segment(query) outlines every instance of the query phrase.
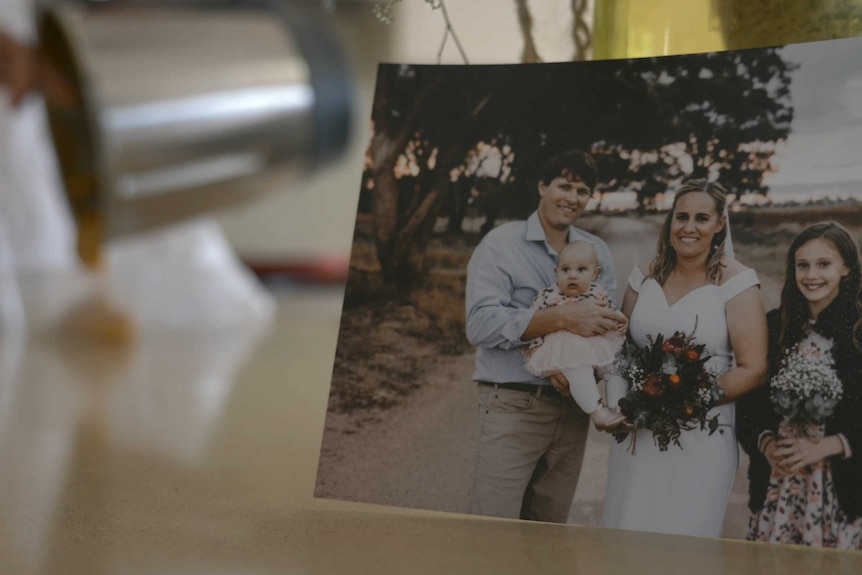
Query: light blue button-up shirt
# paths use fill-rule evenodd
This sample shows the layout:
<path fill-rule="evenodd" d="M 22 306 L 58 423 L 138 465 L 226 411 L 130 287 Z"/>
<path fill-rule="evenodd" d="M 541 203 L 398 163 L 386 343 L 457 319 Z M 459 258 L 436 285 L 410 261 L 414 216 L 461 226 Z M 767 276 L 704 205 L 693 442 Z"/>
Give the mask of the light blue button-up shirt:
<path fill-rule="evenodd" d="M 466 332 L 469 341 L 477 347 L 476 369 L 473 379 L 479 381 L 496 382 L 550 383 L 545 379 L 537 378 L 524 367 L 525 359 L 521 348 L 529 342 L 520 339 L 530 323 L 535 312 L 531 307 L 533 299 L 539 291 L 556 283 L 555 269 L 559 255 L 548 243 L 536 211 L 526 221 L 510 222 L 491 230 L 474 250 L 467 268 L 466 303 Z M 569 241 L 586 240 L 595 246 L 602 271 L 597 281 L 606 290 L 615 304 L 616 282 L 613 258 L 607 245 L 600 238 L 572 226 L 568 237 Z"/>

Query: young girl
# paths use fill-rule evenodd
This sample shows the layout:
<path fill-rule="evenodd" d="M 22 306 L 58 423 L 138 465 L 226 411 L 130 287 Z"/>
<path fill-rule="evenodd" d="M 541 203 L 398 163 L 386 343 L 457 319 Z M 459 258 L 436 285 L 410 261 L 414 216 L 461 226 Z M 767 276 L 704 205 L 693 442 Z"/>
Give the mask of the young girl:
<path fill-rule="evenodd" d="M 597 386 L 594 368 L 610 365 L 624 342 L 624 336 L 616 331 L 601 336 L 585 337 L 566 331 L 558 331 L 533 341 L 527 351 L 527 370 L 541 378 L 561 371 L 569 381 L 572 396 L 581 409 L 589 414 L 594 423 L 608 428 L 622 421 L 624 417 L 603 405 Z M 560 253 L 556 270 L 556 284 L 540 292 L 533 301 L 533 309 L 541 309 L 590 298 L 609 302 L 608 294 L 595 282 L 601 270 L 594 246 L 587 241 L 575 241 L 566 245 Z"/>
<path fill-rule="evenodd" d="M 862 417 L 862 385 L 859 380 L 862 367 L 862 303 L 860 296 L 862 268 L 856 243 L 844 228 L 834 223 L 822 223 L 807 228 L 791 244 L 787 258 L 786 276 L 779 308 L 768 315 L 770 332 L 769 369 L 770 383 L 776 382 L 783 357 L 806 350 L 831 354 L 835 373 L 842 386 L 841 400 L 823 423 L 811 422 L 803 430 L 778 414 L 770 401 L 769 384 L 738 402 L 739 441 L 750 456 L 749 487 L 751 516 L 748 540 L 778 542 L 847 549 L 862 549 Z"/>

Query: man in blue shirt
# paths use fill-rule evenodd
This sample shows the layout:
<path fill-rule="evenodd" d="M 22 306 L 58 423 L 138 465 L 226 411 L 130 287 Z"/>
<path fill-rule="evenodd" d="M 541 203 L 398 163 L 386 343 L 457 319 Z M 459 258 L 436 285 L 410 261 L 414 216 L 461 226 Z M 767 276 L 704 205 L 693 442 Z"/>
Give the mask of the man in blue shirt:
<path fill-rule="evenodd" d="M 596 166 L 590 155 L 574 149 L 549 159 L 539 174 L 539 207 L 527 220 L 503 224 L 487 234 L 475 249 L 468 266 L 466 294 L 466 330 L 469 341 L 477 347 L 476 371 L 472 379 L 478 383 L 479 400 L 478 441 L 470 514 L 566 523 L 582 463 L 590 418 L 570 399 L 567 381 L 559 374 L 548 380 L 537 378 L 524 368 L 523 347 L 533 339 L 563 329 L 586 337 L 619 329 L 627 321 L 621 313 L 593 301 L 584 301 L 538 310 L 531 309 L 532 300 L 539 291 L 555 283 L 555 268 L 560 250 L 572 240 L 587 240 L 595 246 L 602 271 L 598 281 L 613 298 L 617 292 L 613 260 L 607 245 L 597 237 L 573 226 L 588 204 L 597 180 Z"/>

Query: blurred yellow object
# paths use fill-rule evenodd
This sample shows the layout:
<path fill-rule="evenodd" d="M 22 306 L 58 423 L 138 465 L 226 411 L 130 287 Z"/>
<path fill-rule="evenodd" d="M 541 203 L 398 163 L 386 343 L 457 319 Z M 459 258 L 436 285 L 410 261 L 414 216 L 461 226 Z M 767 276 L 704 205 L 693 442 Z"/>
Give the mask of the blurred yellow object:
<path fill-rule="evenodd" d="M 63 319 L 59 327 L 59 333 L 70 336 L 76 340 L 118 347 L 124 347 L 133 344 L 137 338 L 137 331 L 133 321 L 129 314 L 112 303 L 102 290 L 98 291 L 71 309 Z"/>
<path fill-rule="evenodd" d="M 594 40 L 593 54 L 596 59 L 643 57 L 758 47 L 849 37 L 862 34 L 862 0 L 598 0 L 595 9 Z"/>

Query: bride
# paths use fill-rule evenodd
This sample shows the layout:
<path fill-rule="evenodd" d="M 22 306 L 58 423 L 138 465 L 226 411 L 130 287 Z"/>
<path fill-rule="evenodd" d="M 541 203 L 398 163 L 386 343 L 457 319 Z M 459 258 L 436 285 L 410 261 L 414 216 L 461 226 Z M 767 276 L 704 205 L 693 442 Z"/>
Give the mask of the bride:
<path fill-rule="evenodd" d="M 635 454 L 628 450 L 629 440 L 611 445 L 605 506 L 601 526 L 606 527 L 720 538 L 726 506 L 737 467 L 737 449 L 734 431 L 734 406 L 732 401 L 763 383 L 766 370 L 767 326 L 756 273 L 733 259 L 727 227 L 726 192 L 720 184 L 696 179 L 683 184 L 676 194 L 673 207 L 661 229 L 656 258 L 647 265 L 636 266 L 629 277 L 623 304 L 633 342 L 643 347 L 660 333 L 667 337 L 677 330 L 695 334 L 696 344 L 705 344 L 710 358 L 706 366 L 721 374 L 717 382 L 726 392 L 724 403 L 711 411 L 709 417 L 719 413 L 722 433 L 709 434 L 708 430 L 683 431 L 680 440 L 683 449 L 673 446 L 661 453 L 647 430 L 626 429 L 637 433 Z M 608 382 L 608 405 L 615 406 L 628 383 L 618 377 Z"/>

